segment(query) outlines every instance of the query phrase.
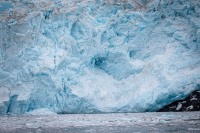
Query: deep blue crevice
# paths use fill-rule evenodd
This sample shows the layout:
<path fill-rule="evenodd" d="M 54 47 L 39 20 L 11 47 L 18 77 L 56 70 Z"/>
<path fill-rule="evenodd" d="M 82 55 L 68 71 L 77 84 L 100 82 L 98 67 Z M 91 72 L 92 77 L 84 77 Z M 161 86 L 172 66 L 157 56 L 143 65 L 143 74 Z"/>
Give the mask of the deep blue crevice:
<path fill-rule="evenodd" d="M 19 95 L 14 95 L 10 97 L 10 99 L 8 107 L 6 113 L 11 113 L 12 111 L 12 107 L 15 103 L 16 104 L 18 96 Z"/>

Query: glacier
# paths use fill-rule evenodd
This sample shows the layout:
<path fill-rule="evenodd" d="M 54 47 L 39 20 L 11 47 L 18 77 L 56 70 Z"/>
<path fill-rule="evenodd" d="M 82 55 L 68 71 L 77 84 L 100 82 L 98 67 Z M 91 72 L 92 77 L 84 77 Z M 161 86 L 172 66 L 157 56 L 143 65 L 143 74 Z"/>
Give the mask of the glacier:
<path fill-rule="evenodd" d="M 58 113 L 98 113 L 121 112 L 138 112 L 155 111 L 177 100 L 183 99 L 195 90 L 200 90 L 200 0 L 111 0 L 6 0 L 0 0 L 0 114 L 22 114 L 36 110 L 48 110 Z"/>

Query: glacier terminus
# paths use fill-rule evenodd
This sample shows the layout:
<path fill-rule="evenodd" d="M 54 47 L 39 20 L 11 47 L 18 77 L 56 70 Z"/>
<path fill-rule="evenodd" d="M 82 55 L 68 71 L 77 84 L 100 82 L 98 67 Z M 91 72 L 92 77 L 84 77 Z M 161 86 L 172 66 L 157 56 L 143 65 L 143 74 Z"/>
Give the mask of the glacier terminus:
<path fill-rule="evenodd" d="M 0 0 L 0 114 L 20 114 L 29 113 L 40 110 L 58 113 L 98 113 L 121 112 L 137 112 L 156 111 L 176 100 L 183 99 L 195 90 L 200 90 L 200 0 L 128 0 L 124 1 L 120 0 Z"/>

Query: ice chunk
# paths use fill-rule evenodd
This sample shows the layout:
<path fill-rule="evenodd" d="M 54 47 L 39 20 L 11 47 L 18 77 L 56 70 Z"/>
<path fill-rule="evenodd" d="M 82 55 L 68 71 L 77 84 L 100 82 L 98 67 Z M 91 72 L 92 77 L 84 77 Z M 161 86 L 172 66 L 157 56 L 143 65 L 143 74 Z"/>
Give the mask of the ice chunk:
<path fill-rule="evenodd" d="M 182 108 L 182 104 L 180 102 L 176 108 L 176 110 L 180 110 Z"/>

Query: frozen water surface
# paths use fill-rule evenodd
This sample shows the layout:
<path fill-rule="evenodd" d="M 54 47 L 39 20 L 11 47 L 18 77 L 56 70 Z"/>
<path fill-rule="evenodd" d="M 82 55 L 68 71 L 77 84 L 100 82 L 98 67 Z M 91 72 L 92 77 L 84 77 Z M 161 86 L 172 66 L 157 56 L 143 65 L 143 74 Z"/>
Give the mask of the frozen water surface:
<path fill-rule="evenodd" d="M 141 133 L 154 132 L 159 132 L 166 133 L 164 132 L 183 133 L 200 133 L 200 112 L 186 112 L 176 113 L 168 112 L 162 113 L 132 113 L 125 114 L 121 113 L 113 114 L 79 114 L 57 115 L 37 115 L 5 116 L 0 116 L 0 132 L 3 133 L 20 133 L 24 132 L 29 133 L 71 133 L 106 133 L 110 132 L 115 133 L 135 133 L 133 132 Z"/>
<path fill-rule="evenodd" d="M 136 112 L 155 111 L 172 102 L 184 98 L 194 91 L 200 89 L 200 5 L 199 0 L 152 0 L 148 1 L 142 0 L 127 0 L 127 2 L 108 0 L 17 0 L 9 1 L 5 0 L 0 0 L 0 114 L 22 114 L 36 110 L 45 108 L 53 112 L 60 113 L 85 113 L 120 112 Z"/>

